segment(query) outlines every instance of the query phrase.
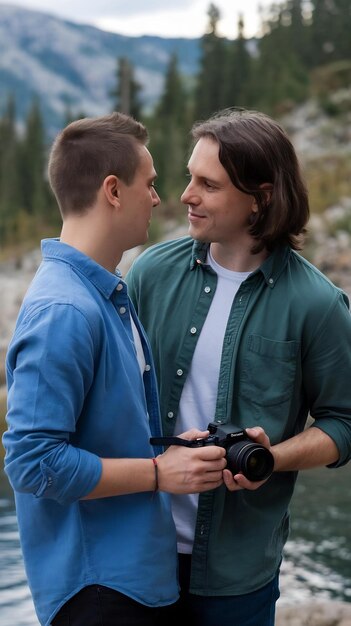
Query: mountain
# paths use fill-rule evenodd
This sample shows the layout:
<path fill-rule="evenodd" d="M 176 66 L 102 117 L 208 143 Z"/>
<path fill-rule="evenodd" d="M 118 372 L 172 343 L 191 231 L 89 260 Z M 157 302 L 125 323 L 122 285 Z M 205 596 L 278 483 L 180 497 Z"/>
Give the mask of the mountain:
<path fill-rule="evenodd" d="M 40 98 L 41 108 L 48 130 L 54 131 L 61 127 L 67 110 L 73 114 L 100 115 L 111 112 L 112 100 L 109 94 L 116 85 L 117 58 L 123 56 L 128 58 L 134 66 L 136 80 L 141 84 L 143 104 L 146 110 L 156 102 L 162 91 L 165 70 L 171 54 L 175 52 L 178 57 L 180 71 L 189 78 L 196 73 L 200 54 L 199 39 L 176 38 L 172 39 L 151 36 L 129 37 L 104 31 L 87 25 L 74 23 L 39 12 L 0 3 L 0 117 L 3 112 L 10 92 L 15 96 L 17 117 L 22 124 L 35 95 Z"/>

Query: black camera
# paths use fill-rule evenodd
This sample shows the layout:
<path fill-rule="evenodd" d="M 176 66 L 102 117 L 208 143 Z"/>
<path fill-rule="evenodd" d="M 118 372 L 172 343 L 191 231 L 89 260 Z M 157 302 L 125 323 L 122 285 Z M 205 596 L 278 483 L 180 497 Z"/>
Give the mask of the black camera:
<path fill-rule="evenodd" d="M 273 471 L 274 465 L 274 458 L 270 451 L 262 445 L 256 443 L 249 438 L 245 430 L 233 430 L 226 432 L 225 428 L 233 428 L 232 424 L 220 428 L 216 423 L 209 423 L 207 429 L 211 432 L 207 438 L 199 438 L 191 441 L 176 437 L 172 437 L 150 438 L 151 444 L 170 445 L 182 445 L 188 447 L 200 447 L 212 445 L 216 445 L 225 448 L 226 452 L 227 467 L 233 474 L 242 473 L 252 482 L 265 480 L 270 476 Z"/>

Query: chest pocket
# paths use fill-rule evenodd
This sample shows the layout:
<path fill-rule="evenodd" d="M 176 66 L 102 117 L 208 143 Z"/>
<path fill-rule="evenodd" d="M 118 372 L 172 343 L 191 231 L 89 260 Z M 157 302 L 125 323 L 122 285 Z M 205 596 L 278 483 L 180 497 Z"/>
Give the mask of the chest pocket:
<path fill-rule="evenodd" d="M 240 376 L 240 395 L 261 406 L 274 406 L 287 400 L 292 394 L 295 377 L 297 357 L 300 345 L 298 341 L 277 341 L 257 335 L 249 335 L 248 346 Z"/>

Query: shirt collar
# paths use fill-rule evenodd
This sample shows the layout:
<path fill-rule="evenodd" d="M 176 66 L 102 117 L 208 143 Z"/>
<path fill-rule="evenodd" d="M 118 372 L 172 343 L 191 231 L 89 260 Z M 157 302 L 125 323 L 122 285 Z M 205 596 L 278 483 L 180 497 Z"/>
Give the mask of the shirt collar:
<path fill-rule="evenodd" d="M 197 266 L 206 263 L 206 259 L 208 250 L 210 244 L 198 241 L 199 240 L 194 240 L 191 257 L 190 268 L 192 270 Z"/>
<path fill-rule="evenodd" d="M 263 275 L 267 285 L 271 288 L 274 288 L 275 285 L 286 265 L 288 261 L 291 251 L 290 247 L 286 245 L 278 245 L 270 254 L 261 265 L 254 273 L 258 272 L 260 271 Z"/>
<path fill-rule="evenodd" d="M 68 264 L 77 270 L 87 278 L 102 294 L 106 299 L 110 298 L 113 292 L 116 288 L 121 279 L 120 275 L 113 274 L 86 255 L 75 248 L 67 244 L 62 242 L 57 238 L 43 239 L 41 245 L 43 260 L 53 259 L 62 261 Z"/>
<path fill-rule="evenodd" d="M 281 245 L 274 249 L 257 270 L 252 273 L 254 274 L 261 271 L 267 284 L 270 288 L 274 288 L 276 283 L 288 260 L 291 250 L 287 245 Z M 190 270 L 192 270 L 199 265 L 206 264 L 206 258 L 210 243 L 194 240 L 192 251 L 190 266 Z"/>

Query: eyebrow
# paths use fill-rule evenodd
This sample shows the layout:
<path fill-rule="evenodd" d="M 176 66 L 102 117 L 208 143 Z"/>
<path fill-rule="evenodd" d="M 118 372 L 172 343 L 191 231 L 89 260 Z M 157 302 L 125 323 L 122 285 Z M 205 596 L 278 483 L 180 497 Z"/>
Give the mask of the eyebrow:
<path fill-rule="evenodd" d="M 216 179 L 211 178 L 210 176 L 193 174 L 188 170 L 189 175 L 193 177 L 194 176 L 200 180 L 202 181 L 206 181 L 214 185 L 219 186 L 221 185 L 220 181 L 219 181 Z"/>

